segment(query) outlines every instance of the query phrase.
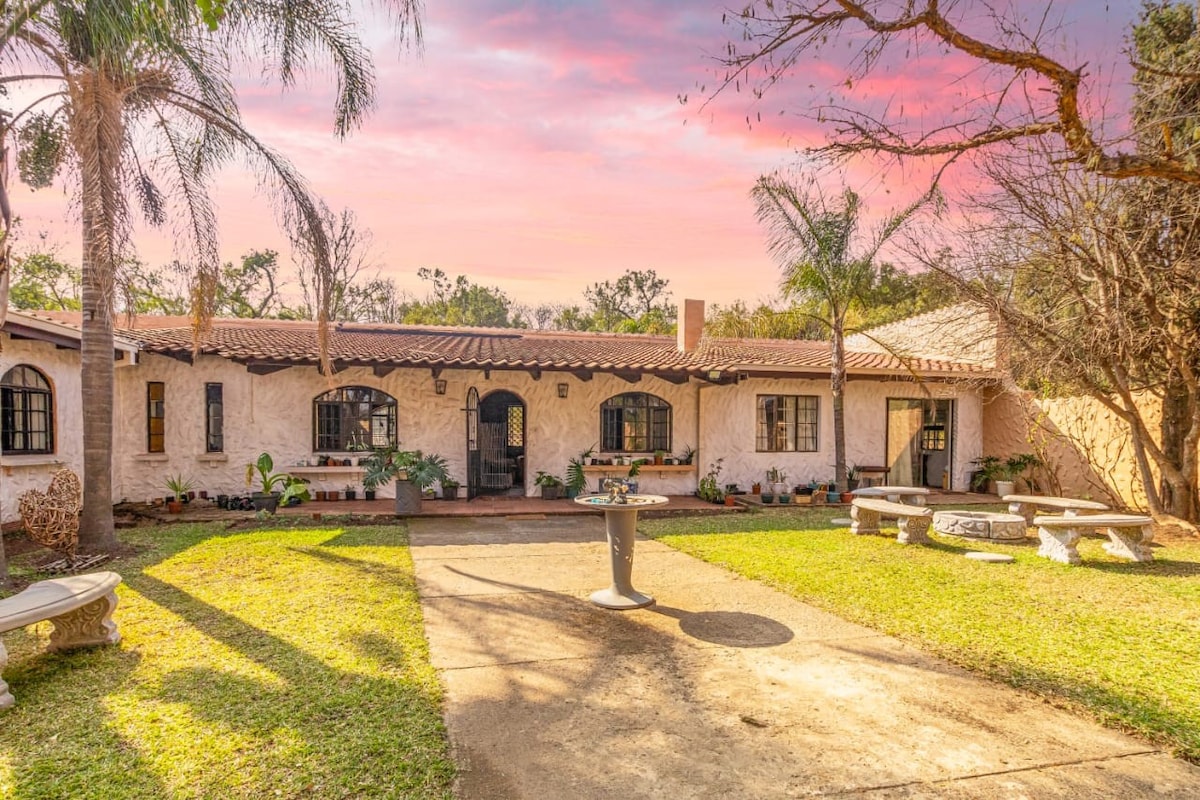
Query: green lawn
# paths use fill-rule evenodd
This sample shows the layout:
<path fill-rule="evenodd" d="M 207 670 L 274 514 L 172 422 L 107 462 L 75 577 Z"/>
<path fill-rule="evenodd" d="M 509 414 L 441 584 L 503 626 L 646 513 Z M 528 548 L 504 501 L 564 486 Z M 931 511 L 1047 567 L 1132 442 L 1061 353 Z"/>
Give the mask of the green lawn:
<path fill-rule="evenodd" d="M 835 510 L 644 520 L 642 532 L 678 549 L 779 588 L 804 601 L 911 642 L 969 668 L 1090 713 L 1110 725 L 1132 731 L 1200 763 L 1200 541 L 1176 542 L 1155 549 L 1155 562 L 1141 565 L 1113 558 L 1100 548 L 1105 538 L 1085 537 L 1079 548 L 1085 563 L 1073 568 L 1036 556 L 1036 546 L 987 544 L 936 536 L 935 546 L 901 545 L 891 536 L 856 536 L 829 521 L 848 512 Z M 990 565 L 964 559 L 966 550 L 988 550 L 1015 555 L 1014 564 Z"/>
<path fill-rule="evenodd" d="M 124 576 L 116 616 L 124 641 L 117 647 L 54 656 L 40 653 L 51 628 L 48 622 L 3 635 L 11 657 L 5 673 L 18 704 L 0 718 L 0 798 L 339 798 L 396 797 L 449 798 L 453 774 L 440 713 L 441 689 L 429 660 L 404 527 L 304 528 L 231 533 L 215 525 L 178 525 L 121 532 L 123 541 L 139 551 L 108 566 Z"/>

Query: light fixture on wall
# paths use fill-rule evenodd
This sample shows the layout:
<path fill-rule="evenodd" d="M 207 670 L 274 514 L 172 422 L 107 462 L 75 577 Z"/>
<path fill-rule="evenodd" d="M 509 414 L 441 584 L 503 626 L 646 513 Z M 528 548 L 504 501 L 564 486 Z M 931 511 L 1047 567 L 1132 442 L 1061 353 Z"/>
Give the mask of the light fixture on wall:
<path fill-rule="evenodd" d="M 569 387 L 567 383 L 557 383 L 557 393 L 559 398 L 568 398 Z"/>
<path fill-rule="evenodd" d="M 435 394 L 440 395 L 446 395 L 447 381 L 444 379 L 434 379 Z"/>

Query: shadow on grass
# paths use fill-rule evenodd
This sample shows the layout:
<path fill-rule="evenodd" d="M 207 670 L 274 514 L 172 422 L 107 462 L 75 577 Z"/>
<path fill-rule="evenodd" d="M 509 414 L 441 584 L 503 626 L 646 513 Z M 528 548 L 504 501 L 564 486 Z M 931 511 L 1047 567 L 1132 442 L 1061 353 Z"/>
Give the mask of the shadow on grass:
<path fill-rule="evenodd" d="M 319 796 L 447 796 L 452 770 L 440 745 L 444 740 L 438 701 L 421 682 L 405 678 L 412 655 L 386 636 L 366 633 L 347 643 L 374 661 L 373 670 L 394 676 L 385 678 L 333 668 L 323 660 L 180 589 L 146 574 L 129 580 L 131 587 L 207 636 L 225 644 L 282 679 L 281 686 L 209 667 L 189 667 L 171 672 L 162 682 L 160 697 L 167 702 L 186 704 L 193 716 L 230 727 L 236 734 L 269 743 L 252 767 L 257 779 L 286 795 L 310 793 Z M 230 793 L 240 778 L 210 769 L 203 774 L 211 783 L 195 786 L 200 796 L 217 797 Z"/>
<path fill-rule="evenodd" d="M 171 794 L 143 760 L 137 746 L 104 721 L 112 716 L 106 700 L 110 692 L 126 683 L 141 659 L 139 652 L 120 645 L 58 653 L 39 652 L 11 663 L 5 674 L 18 705 L 4 713 L 0 734 L 0 751 L 7 753 L 13 779 L 13 799 L 30 800 L 69 798 L 108 800 L 116 790 L 123 797 L 136 798 L 167 797 Z M 91 760 L 86 771 L 76 768 L 64 754 L 64 747 L 76 752 L 103 753 L 104 757 Z M 11 648 L 17 655 L 30 646 L 41 646 L 36 637 L 25 635 L 26 641 Z"/>

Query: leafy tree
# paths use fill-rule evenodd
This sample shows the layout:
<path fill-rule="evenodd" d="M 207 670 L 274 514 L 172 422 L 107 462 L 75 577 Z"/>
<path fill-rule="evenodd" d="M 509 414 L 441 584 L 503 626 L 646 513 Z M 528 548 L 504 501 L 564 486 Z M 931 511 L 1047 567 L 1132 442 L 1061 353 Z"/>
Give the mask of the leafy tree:
<path fill-rule="evenodd" d="M 75 267 L 59 260 L 53 253 L 37 252 L 13 260 L 13 279 L 10 286 L 9 303 L 15 308 L 27 310 L 80 310 L 80 271 Z"/>
<path fill-rule="evenodd" d="M 673 327 L 677 309 L 669 303 L 668 280 L 659 277 L 654 270 L 628 270 L 616 280 L 592 284 L 584 293 L 591 322 L 587 329 L 593 330 L 631 332 L 669 332 Z"/>
<path fill-rule="evenodd" d="M 826 198 L 819 183 L 809 175 L 797 188 L 778 175 L 761 176 L 751 193 L 756 203 L 756 216 L 767 231 L 769 251 L 784 272 L 783 288 L 785 297 L 814 305 L 820 313 L 808 316 L 828 328 L 831 340 L 831 382 L 835 446 L 835 476 L 839 490 L 847 491 L 845 440 L 844 392 L 846 379 L 844 339 L 851 314 L 878 279 L 877 255 L 884 244 L 899 231 L 929 198 L 924 198 L 884 220 L 878 230 L 863 244 L 857 242 L 861 211 L 858 195 L 846 188 L 837 199 Z"/>
<path fill-rule="evenodd" d="M 268 250 L 253 250 L 243 256 L 240 264 L 228 262 L 223 266 L 214 304 L 215 316 L 239 318 L 270 318 L 287 317 L 292 313 L 283 303 L 279 293 L 282 285 L 278 275 L 279 264 L 277 251 Z"/>
<path fill-rule="evenodd" d="M 328 58 L 338 75 L 334 128 L 342 136 L 361 120 L 374 99 L 369 59 L 340 5 L 323 0 L 303 0 L 282 5 L 250 1 L 225 6 L 219 36 L 205 32 L 195 3 L 171 0 L 150 4 L 121 0 L 40 0 L 0 4 L 0 59 L 7 83 L 31 82 L 55 87 L 12 116 L 21 125 L 35 111 L 45 111 L 61 126 L 68 146 L 62 150 L 78 183 L 84 244 L 81 301 L 83 311 L 82 388 L 89 401 L 84 408 L 84 505 L 80 534 L 81 550 L 110 549 L 114 544 L 111 503 L 113 305 L 119 266 L 128 258 L 129 200 L 134 197 L 150 221 L 162 224 L 173 207 L 181 208 L 182 227 L 199 269 L 191 288 L 194 317 L 202 322 L 212 315 L 219 277 L 215 241 L 215 214 L 208 199 L 206 181 L 235 153 L 245 154 L 280 204 L 285 225 L 306 229 L 318 263 L 330 263 L 319 211 L 302 180 L 283 159 L 252 137 L 241 124 L 229 75 L 230 57 L 253 52 L 274 60 L 283 84 L 290 85 L 313 54 Z M 400 8 L 416 10 L 413 0 L 402 0 Z M 22 179 L 45 181 L 45 171 Z M 327 327 L 321 336 L 322 350 L 327 352 Z M 163 173 L 171 177 L 166 183 L 154 179 Z"/>
<path fill-rule="evenodd" d="M 403 322 L 413 324 L 466 326 L 475 327 L 525 327 L 526 323 L 521 319 L 516 307 L 504 292 L 495 287 L 486 287 L 472 282 L 464 275 L 457 276 L 453 281 L 440 269 L 421 268 L 417 273 L 420 278 L 433 284 L 430 293 L 425 301 L 415 301 L 404 307 Z"/>

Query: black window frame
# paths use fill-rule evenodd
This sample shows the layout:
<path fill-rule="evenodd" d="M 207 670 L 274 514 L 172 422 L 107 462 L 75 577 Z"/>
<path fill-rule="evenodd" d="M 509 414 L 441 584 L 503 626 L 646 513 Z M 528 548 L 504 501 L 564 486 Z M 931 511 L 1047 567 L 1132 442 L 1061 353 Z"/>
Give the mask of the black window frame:
<path fill-rule="evenodd" d="M 657 395 L 643 392 L 627 392 L 610 397 L 600 404 L 600 452 L 611 453 L 650 453 L 660 450 L 670 453 L 673 431 L 673 410 L 671 404 Z M 645 415 L 643 420 L 637 419 L 638 411 Z"/>
<path fill-rule="evenodd" d="M 813 395 L 758 394 L 756 400 L 755 451 L 775 453 L 814 453 L 820 450 L 820 396 Z"/>
<path fill-rule="evenodd" d="M 357 452 L 383 447 L 398 446 L 398 413 L 396 398 L 375 387 L 355 385 L 334 388 L 313 398 L 312 443 L 314 452 Z M 375 429 L 381 416 L 385 430 L 381 433 Z M 357 422 L 360 436 L 350 436 Z M 379 409 L 385 412 L 380 416 Z"/>
<path fill-rule="evenodd" d="M 165 453 L 165 382 L 159 381 L 147 381 L 146 406 L 147 434 L 147 453 Z"/>
<path fill-rule="evenodd" d="M 223 384 L 219 382 L 205 382 L 205 447 L 207 453 L 224 453 L 223 440 Z"/>
<path fill-rule="evenodd" d="M 49 380 L 41 370 L 26 364 L 16 364 L 0 376 L 0 452 L 6 455 L 46 455 L 55 453 L 54 402 L 54 392 Z M 44 446 L 38 447 L 31 444 L 37 438 L 44 440 Z M 36 385 L 30 385 L 29 375 L 35 378 Z M 23 440 L 19 447 L 18 440 Z"/>

